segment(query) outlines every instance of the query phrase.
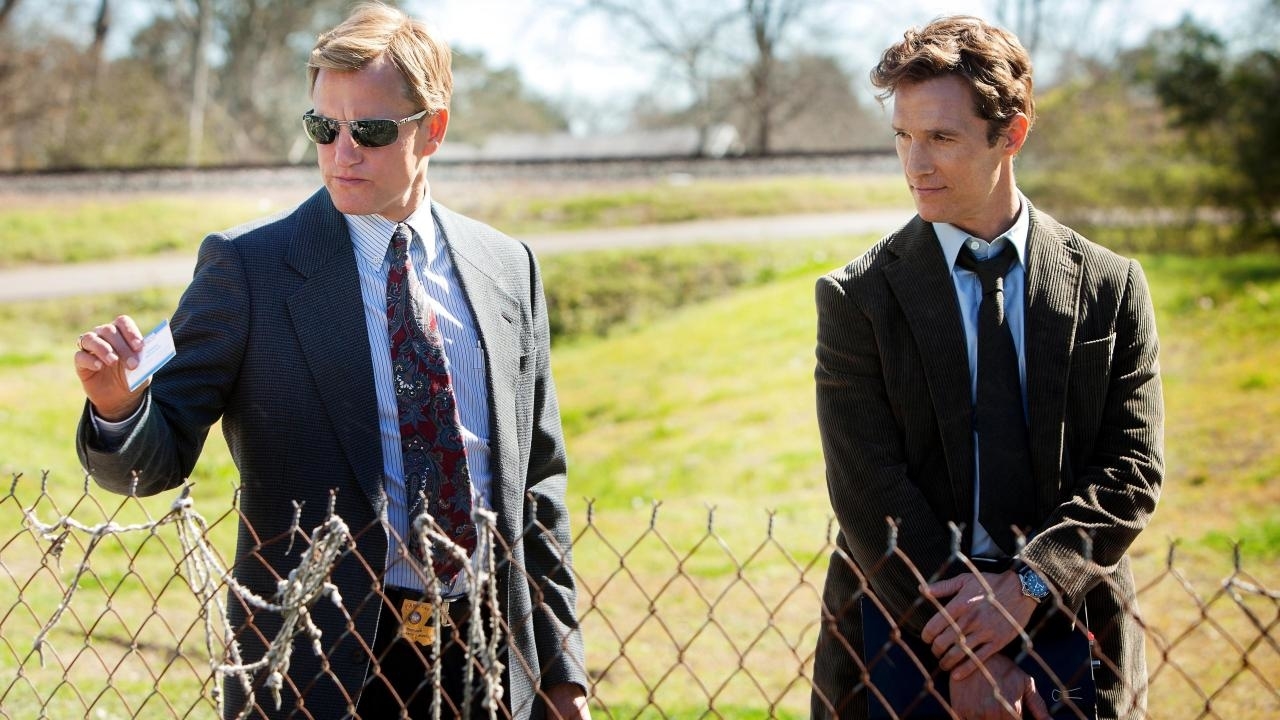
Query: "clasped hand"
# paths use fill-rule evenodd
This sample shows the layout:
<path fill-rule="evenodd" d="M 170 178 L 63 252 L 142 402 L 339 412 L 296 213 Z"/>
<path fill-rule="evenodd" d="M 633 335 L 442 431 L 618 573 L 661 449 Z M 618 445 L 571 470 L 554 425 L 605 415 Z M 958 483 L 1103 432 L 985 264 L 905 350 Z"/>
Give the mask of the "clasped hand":
<path fill-rule="evenodd" d="M 985 720 L 989 718 L 1021 718 L 1024 706 L 1037 718 L 1049 719 L 1047 707 L 1036 691 L 1034 680 L 999 651 L 1017 638 L 1035 610 L 1036 602 L 1022 594 L 1020 580 L 1011 570 L 1001 573 L 964 574 L 928 585 L 926 594 L 940 601 L 949 598 L 944 607 L 929 620 L 922 633 L 923 640 L 929 644 L 942 669 L 949 672 L 952 710 L 965 720 Z"/>

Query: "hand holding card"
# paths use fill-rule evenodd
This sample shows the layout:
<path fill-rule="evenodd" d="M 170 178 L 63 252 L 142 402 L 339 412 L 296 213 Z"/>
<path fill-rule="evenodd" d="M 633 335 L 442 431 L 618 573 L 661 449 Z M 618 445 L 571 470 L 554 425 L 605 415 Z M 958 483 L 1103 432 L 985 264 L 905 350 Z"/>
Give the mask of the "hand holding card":
<path fill-rule="evenodd" d="M 143 338 L 143 348 L 138 358 L 138 364 L 136 368 L 126 371 L 126 379 L 129 384 L 129 391 L 133 392 L 144 383 L 161 367 L 177 355 L 172 331 L 166 319 Z"/>

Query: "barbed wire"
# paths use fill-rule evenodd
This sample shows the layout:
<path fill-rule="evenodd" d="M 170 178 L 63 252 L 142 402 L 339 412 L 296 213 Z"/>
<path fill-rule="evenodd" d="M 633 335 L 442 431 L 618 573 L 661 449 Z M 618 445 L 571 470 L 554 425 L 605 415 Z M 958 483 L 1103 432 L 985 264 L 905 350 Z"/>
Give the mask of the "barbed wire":
<path fill-rule="evenodd" d="M 70 533 L 78 532 L 90 538 L 61 599 L 32 642 L 43 668 L 46 638 L 72 604 L 79 582 L 89 571 L 95 551 L 104 537 L 138 534 L 153 536 L 161 527 L 173 525 L 182 548 L 181 560 L 187 585 L 198 600 L 206 650 L 214 674 L 239 682 L 248 699 L 237 718 L 247 718 L 255 703 L 254 676 L 262 672 L 276 710 L 282 706 L 281 692 L 288 674 L 296 637 L 306 638 L 316 656 L 323 656 L 322 631 L 311 617 L 310 608 L 323 599 L 342 609 L 344 598 L 329 578 L 340 557 L 356 545 L 347 525 L 335 511 L 335 496 L 332 492 L 324 521 L 310 532 L 307 549 L 296 566 L 278 582 L 274 597 L 268 600 L 241 584 L 222 562 L 220 554 L 208 543 L 208 523 L 194 508 L 190 483 L 183 486 L 166 514 L 153 521 L 123 525 L 111 520 L 89 526 L 66 515 L 49 524 L 40 520 L 32 507 L 23 509 L 24 526 L 50 545 L 48 555 L 61 559 Z M 440 616 L 444 605 L 431 561 L 432 551 L 451 554 L 466 576 L 470 608 L 498 607 L 493 537 L 497 516 L 479 507 L 472 514 L 477 527 L 477 551 L 487 564 L 478 572 L 467 552 L 442 531 L 431 514 L 420 515 L 412 525 L 427 553 L 423 586 L 430 589 L 436 628 L 449 620 Z M 489 627 L 478 621 L 467 624 L 465 689 L 468 697 L 480 686 L 485 690 L 484 706 L 494 718 L 502 698 L 501 628 L 494 611 Z M 223 599 L 228 591 L 247 606 L 279 615 L 283 622 L 259 659 L 246 662 Z M 438 720 L 442 706 L 440 664 L 434 662 L 433 693 L 434 717 Z M 294 501 L 290 539 L 301 533 L 301 505 Z M 220 716 L 223 711 L 221 685 L 214 682 L 212 693 Z M 443 633 L 435 633 L 433 643 L 434 656 L 441 657 Z M 217 646 L 226 648 L 227 661 L 218 661 Z M 42 476 L 41 497 L 47 494 L 48 474 Z M 473 670 L 477 662 L 486 671 L 478 678 Z M 462 717 L 469 718 L 471 705 L 465 704 Z M 11 495 L 20 475 L 14 475 Z"/>
<path fill-rule="evenodd" d="M 496 718 L 503 696 L 502 677 L 503 665 L 500 659 L 502 633 L 497 592 L 495 553 L 496 514 L 476 506 L 472 516 L 477 528 L 476 557 L 482 558 L 483 565 L 478 569 L 472 562 L 472 555 L 445 533 L 431 513 L 424 513 L 415 518 L 410 531 L 417 534 L 418 547 L 424 548 L 424 559 L 420 566 L 425 577 L 424 587 L 428 588 L 436 627 L 441 627 L 449 620 L 443 616 L 445 604 L 441 592 L 443 585 L 435 574 L 434 554 L 440 552 L 447 554 L 466 576 L 467 602 L 471 609 L 489 608 L 489 625 L 476 621 L 467 623 L 463 697 L 472 698 L 478 688 L 483 690 L 483 706 L 489 713 L 490 718 Z M 432 720 L 439 720 L 442 710 L 442 663 L 432 663 Z M 432 643 L 434 657 L 442 657 L 443 633 L 434 633 Z M 461 720 L 469 720 L 472 704 L 464 701 L 461 710 Z M 475 670 L 477 664 L 484 668 L 483 675 L 477 678 Z"/>
<path fill-rule="evenodd" d="M 253 691 L 268 692 L 279 709 L 295 647 L 324 652 L 313 610 L 320 602 L 351 610 L 330 579 L 339 561 L 358 552 L 351 531 L 330 504 L 317 526 L 304 533 L 302 507 L 294 505 L 287 541 L 306 545 L 295 567 L 277 581 L 273 596 L 262 597 L 238 583 L 213 538 L 216 525 L 241 519 L 234 508 L 211 524 L 196 510 L 192 485 L 183 487 L 156 518 L 148 515 L 146 501 L 125 497 L 114 510 L 100 504 L 89 486 L 51 490 L 47 474 L 33 487 L 14 475 L 8 495 L 0 497 L 0 528 L 6 515 L 19 514 L 21 531 L 0 541 L 0 678 L 0 717 L 75 716 L 190 717 L 201 704 L 221 714 L 223 682 L 237 684 L 254 707 Z M 733 542 L 717 522 L 717 507 L 707 505 L 702 526 L 665 527 L 665 504 L 653 501 L 642 524 L 627 519 L 613 527 L 594 501 L 587 501 L 585 518 L 572 539 L 594 706 L 606 716 L 675 715 L 694 710 L 723 716 L 745 707 L 772 715 L 806 712 L 813 680 L 814 634 L 821 623 L 821 588 L 829 560 L 847 562 L 860 581 L 858 597 L 892 623 L 892 646 L 907 634 L 871 582 L 891 566 L 904 568 L 921 585 L 935 579 L 940 569 L 913 566 L 899 547 L 897 525 L 887 525 L 886 549 L 880 560 L 863 569 L 834 546 L 836 529 L 831 519 L 817 541 L 785 542 L 777 532 L 776 513 L 767 511 L 762 538 Z M 1154 703 L 1147 717 L 1266 718 L 1280 716 L 1280 593 L 1247 571 L 1239 545 L 1232 550 L 1230 572 L 1206 591 L 1203 567 L 1177 559 L 1173 543 L 1161 565 L 1149 563 L 1136 593 L 1161 609 L 1158 619 L 1126 607 L 1144 627 L 1150 645 L 1148 683 Z M 509 624 L 529 619 L 501 617 L 496 563 L 512 561 L 491 512 L 476 513 L 479 563 L 471 562 L 427 516 L 412 525 L 421 547 L 452 554 L 467 575 L 467 601 L 484 621 L 467 623 L 465 686 L 480 693 L 488 718 L 501 716 Z M 245 657 L 227 610 L 229 601 L 280 615 L 281 625 L 253 657 Z M 149 660 L 157 649 L 140 638 L 157 617 L 179 643 L 168 655 Z M 97 642 L 108 620 L 126 632 L 123 657 L 115 661 Z M 126 689 L 136 673 L 134 657 L 155 685 L 148 700 L 130 701 Z M 421 566 L 437 623 L 448 623 L 429 561 Z M 869 677 L 884 654 L 869 653 L 862 665 L 864 691 L 887 705 L 887 698 Z M 186 662 L 181 639 L 198 635 L 207 670 Z M 434 718 L 442 713 L 440 663 L 431 664 Z M 156 562 L 156 542 L 172 550 L 174 569 Z M 159 599 L 173 588 L 190 594 L 191 606 Z M 1023 630 L 1024 655 L 1037 662 L 1035 634 Z M 104 607 L 79 596 L 95 586 L 107 597 Z M 21 642 L 27 622 L 34 626 L 29 652 Z M 936 599 L 921 597 L 926 613 L 942 609 Z M 107 567 L 131 580 L 105 583 Z M 442 656 L 442 632 L 432 640 L 433 657 Z M 927 675 L 923 659 L 909 655 L 906 662 Z M 953 528 L 954 554 L 961 563 L 959 530 Z M 924 693 L 942 702 L 941 689 L 928 684 Z M 56 584 L 40 582 L 56 566 Z M 966 658 L 976 660 L 974 648 L 960 644 Z M 38 658 L 39 669 L 28 667 L 26 658 Z M 142 521 L 123 521 L 141 510 Z M 535 522 L 524 533 L 544 532 Z"/>

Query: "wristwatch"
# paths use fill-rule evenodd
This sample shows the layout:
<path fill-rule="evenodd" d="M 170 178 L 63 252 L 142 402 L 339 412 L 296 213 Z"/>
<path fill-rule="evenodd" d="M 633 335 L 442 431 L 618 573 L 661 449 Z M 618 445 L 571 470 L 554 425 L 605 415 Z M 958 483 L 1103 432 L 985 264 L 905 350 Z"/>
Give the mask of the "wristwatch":
<path fill-rule="evenodd" d="M 1024 566 L 1017 570 L 1017 574 L 1020 580 L 1022 594 L 1033 599 L 1039 603 L 1051 594 L 1048 586 L 1044 581 L 1034 570 L 1027 566 Z"/>

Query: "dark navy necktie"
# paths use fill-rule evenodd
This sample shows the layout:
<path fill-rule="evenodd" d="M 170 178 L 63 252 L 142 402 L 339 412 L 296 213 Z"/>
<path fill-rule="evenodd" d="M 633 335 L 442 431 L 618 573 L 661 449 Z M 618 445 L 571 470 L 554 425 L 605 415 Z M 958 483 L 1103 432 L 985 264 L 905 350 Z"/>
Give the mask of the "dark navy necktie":
<path fill-rule="evenodd" d="M 1000 255 L 980 262 L 966 249 L 960 250 L 956 266 L 976 273 L 982 285 L 982 298 L 978 319 L 978 353 L 977 396 L 974 411 L 974 425 L 978 440 L 979 468 L 979 521 L 999 547 L 1011 556 L 1016 552 L 1016 538 L 1010 526 L 1016 525 L 1025 532 L 1034 521 L 1035 487 L 1032 480 L 1028 430 L 1021 389 L 1018 357 L 1004 307 L 1004 277 L 1017 259 L 1016 249 L 1008 242 Z"/>
<path fill-rule="evenodd" d="M 411 230 L 401 223 L 395 229 L 387 254 L 390 264 L 386 293 L 388 330 L 404 467 L 404 482 L 410 523 L 422 513 L 428 511 L 442 532 L 470 554 L 476 546 L 476 529 L 473 521 L 471 487 L 456 400 L 445 357 L 442 338 L 435 313 L 420 282 L 416 278 L 408 252 Z M 462 569 L 449 553 L 433 551 L 433 571 L 447 584 Z M 426 557 L 415 533 L 410 530 L 410 550 L 420 559 Z"/>

